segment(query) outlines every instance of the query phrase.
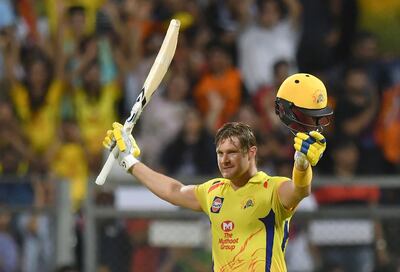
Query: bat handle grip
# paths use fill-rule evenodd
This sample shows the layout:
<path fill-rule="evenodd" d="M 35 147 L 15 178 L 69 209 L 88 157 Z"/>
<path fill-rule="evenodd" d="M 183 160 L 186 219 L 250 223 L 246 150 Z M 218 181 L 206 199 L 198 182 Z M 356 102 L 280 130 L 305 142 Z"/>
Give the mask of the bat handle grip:
<path fill-rule="evenodd" d="M 112 168 L 114 161 L 116 160 L 114 154 L 114 150 L 117 150 L 114 148 L 110 153 L 107 159 L 95 181 L 96 184 L 99 185 L 103 185 L 105 182 L 108 175 Z"/>
<path fill-rule="evenodd" d="M 96 184 L 99 185 L 103 185 L 105 182 L 108 175 L 111 170 L 114 163 L 116 159 L 116 154 L 117 150 L 115 146 L 112 151 L 110 153 L 107 159 L 95 181 Z M 133 122 L 125 122 L 124 127 L 125 130 L 127 131 L 128 135 L 131 134 L 134 124 Z"/>

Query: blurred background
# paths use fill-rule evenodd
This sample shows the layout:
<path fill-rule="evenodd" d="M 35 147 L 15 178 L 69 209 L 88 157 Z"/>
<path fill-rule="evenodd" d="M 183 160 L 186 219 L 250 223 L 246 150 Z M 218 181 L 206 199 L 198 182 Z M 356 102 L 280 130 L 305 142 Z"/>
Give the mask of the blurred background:
<path fill-rule="evenodd" d="M 328 147 L 323 159 L 314 170 L 313 194 L 303 201 L 292 221 L 286 256 L 289 271 L 332 271 L 339 272 L 400 271 L 400 1 L 344 0 L 35 0 L 0 0 L 0 271 L 45 272 L 211 271 L 209 223 L 203 215 L 174 207 L 154 197 L 131 177 L 115 168 L 104 187 L 96 186 L 93 181 L 107 156 L 100 143 L 113 121 L 123 122 L 127 117 L 158 51 L 171 18 L 181 19 L 178 47 L 172 64 L 159 90 L 153 97 L 133 132 L 142 150 L 141 160 L 153 168 L 189 184 L 199 184 L 218 174 L 213 135 L 223 122 L 238 120 L 249 123 L 256 132 L 259 146 L 259 169 L 273 175 L 291 176 L 293 157 L 292 136 L 275 115 L 274 102 L 277 86 L 289 75 L 296 72 L 313 73 L 325 82 L 335 115 L 330 126 L 324 133 L 328 140 Z"/>

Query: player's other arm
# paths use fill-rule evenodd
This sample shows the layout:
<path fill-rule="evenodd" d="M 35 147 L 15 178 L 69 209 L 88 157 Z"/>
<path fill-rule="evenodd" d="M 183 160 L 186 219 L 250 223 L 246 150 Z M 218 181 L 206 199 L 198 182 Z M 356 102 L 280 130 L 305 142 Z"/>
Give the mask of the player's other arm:
<path fill-rule="evenodd" d="M 113 130 L 109 130 L 103 144 L 107 148 L 111 150 L 116 143 L 117 148 L 113 149 L 120 165 L 122 167 L 131 174 L 135 176 L 138 180 L 140 182 L 156 195 L 162 199 L 172 204 L 197 211 L 201 211 L 200 204 L 195 195 L 195 185 L 185 185 L 177 180 L 157 172 L 153 170 L 144 164 L 138 161 L 137 157 L 140 155 L 140 150 L 132 136 L 127 134 L 122 125 L 118 123 L 113 123 Z"/>
<path fill-rule="evenodd" d="M 282 183 L 278 191 L 280 202 L 288 209 L 294 209 L 302 199 L 310 195 L 311 191 L 312 170 L 311 166 L 315 166 L 318 162 L 326 148 L 326 141 L 323 135 L 315 131 L 313 131 L 308 134 L 302 133 L 297 133 L 294 139 L 294 146 L 296 153 L 295 152 L 292 180 Z"/>
<path fill-rule="evenodd" d="M 172 204 L 197 211 L 201 211 L 200 205 L 195 195 L 195 185 L 184 185 L 180 182 L 174 179 L 153 170 L 144 164 L 140 162 L 138 162 L 129 169 L 129 173 L 133 175 L 145 186 L 152 192 L 159 197 L 164 200 Z"/>

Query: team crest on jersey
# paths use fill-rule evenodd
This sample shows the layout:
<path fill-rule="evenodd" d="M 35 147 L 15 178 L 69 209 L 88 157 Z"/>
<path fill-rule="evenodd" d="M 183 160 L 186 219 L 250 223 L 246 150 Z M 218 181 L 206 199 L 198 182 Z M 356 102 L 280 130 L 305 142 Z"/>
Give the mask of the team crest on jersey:
<path fill-rule="evenodd" d="M 242 209 L 246 209 L 254 206 L 255 204 L 255 202 L 253 198 L 248 198 L 248 199 L 242 202 Z"/>
<path fill-rule="evenodd" d="M 221 208 L 222 208 L 222 203 L 223 205 L 224 198 L 216 196 L 213 201 L 211 207 L 210 211 L 213 213 L 219 213 Z"/>

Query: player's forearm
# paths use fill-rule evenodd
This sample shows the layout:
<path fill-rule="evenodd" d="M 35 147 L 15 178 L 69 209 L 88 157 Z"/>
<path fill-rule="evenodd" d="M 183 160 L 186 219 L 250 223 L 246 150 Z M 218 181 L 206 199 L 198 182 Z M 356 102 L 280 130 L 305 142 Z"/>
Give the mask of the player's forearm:
<path fill-rule="evenodd" d="M 293 210 L 298 205 L 301 200 L 310 195 L 311 191 L 311 186 L 312 170 L 310 165 L 308 163 L 307 168 L 298 168 L 295 163 L 293 169 L 293 173 L 291 181 L 284 182 L 279 188 L 279 198 L 282 204 L 285 208 L 289 210 Z"/>
<path fill-rule="evenodd" d="M 172 203 L 173 201 L 173 196 L 175 191 L 179 191 L 183 184 L 176 180 L 159 173 L 153 170 L 142 163 L 137 163 L 129 170 L 131 174 L 135 176 L 138 180 L 152 192 L 162 199 Z"/>
<path fill-rule="evenodd" d="M 297 166 L 295 162 L 293 169 L 292 179 L 294 187 L 294 193 L 295 197 L 299 199 L 299 201 L 311 194 L 312 169 L 311 165 L 308 165 L 305 169 L 298 166 Z"/>
<path fill-rule="evenodd" d="M 152 192 L 160 198 L 174 205 L 180 206 L 188 208 L 195 210 L 198 210 L 198 208 L 195 201 L 191 202 L 182 196 L 182 191 L 185 186 L 180 182 L 174 179 L 157 172 L 148 167 L 144 164 L 139 162 L 132 167 L 129 171 L 133 175 L 146 187 Z"/>

